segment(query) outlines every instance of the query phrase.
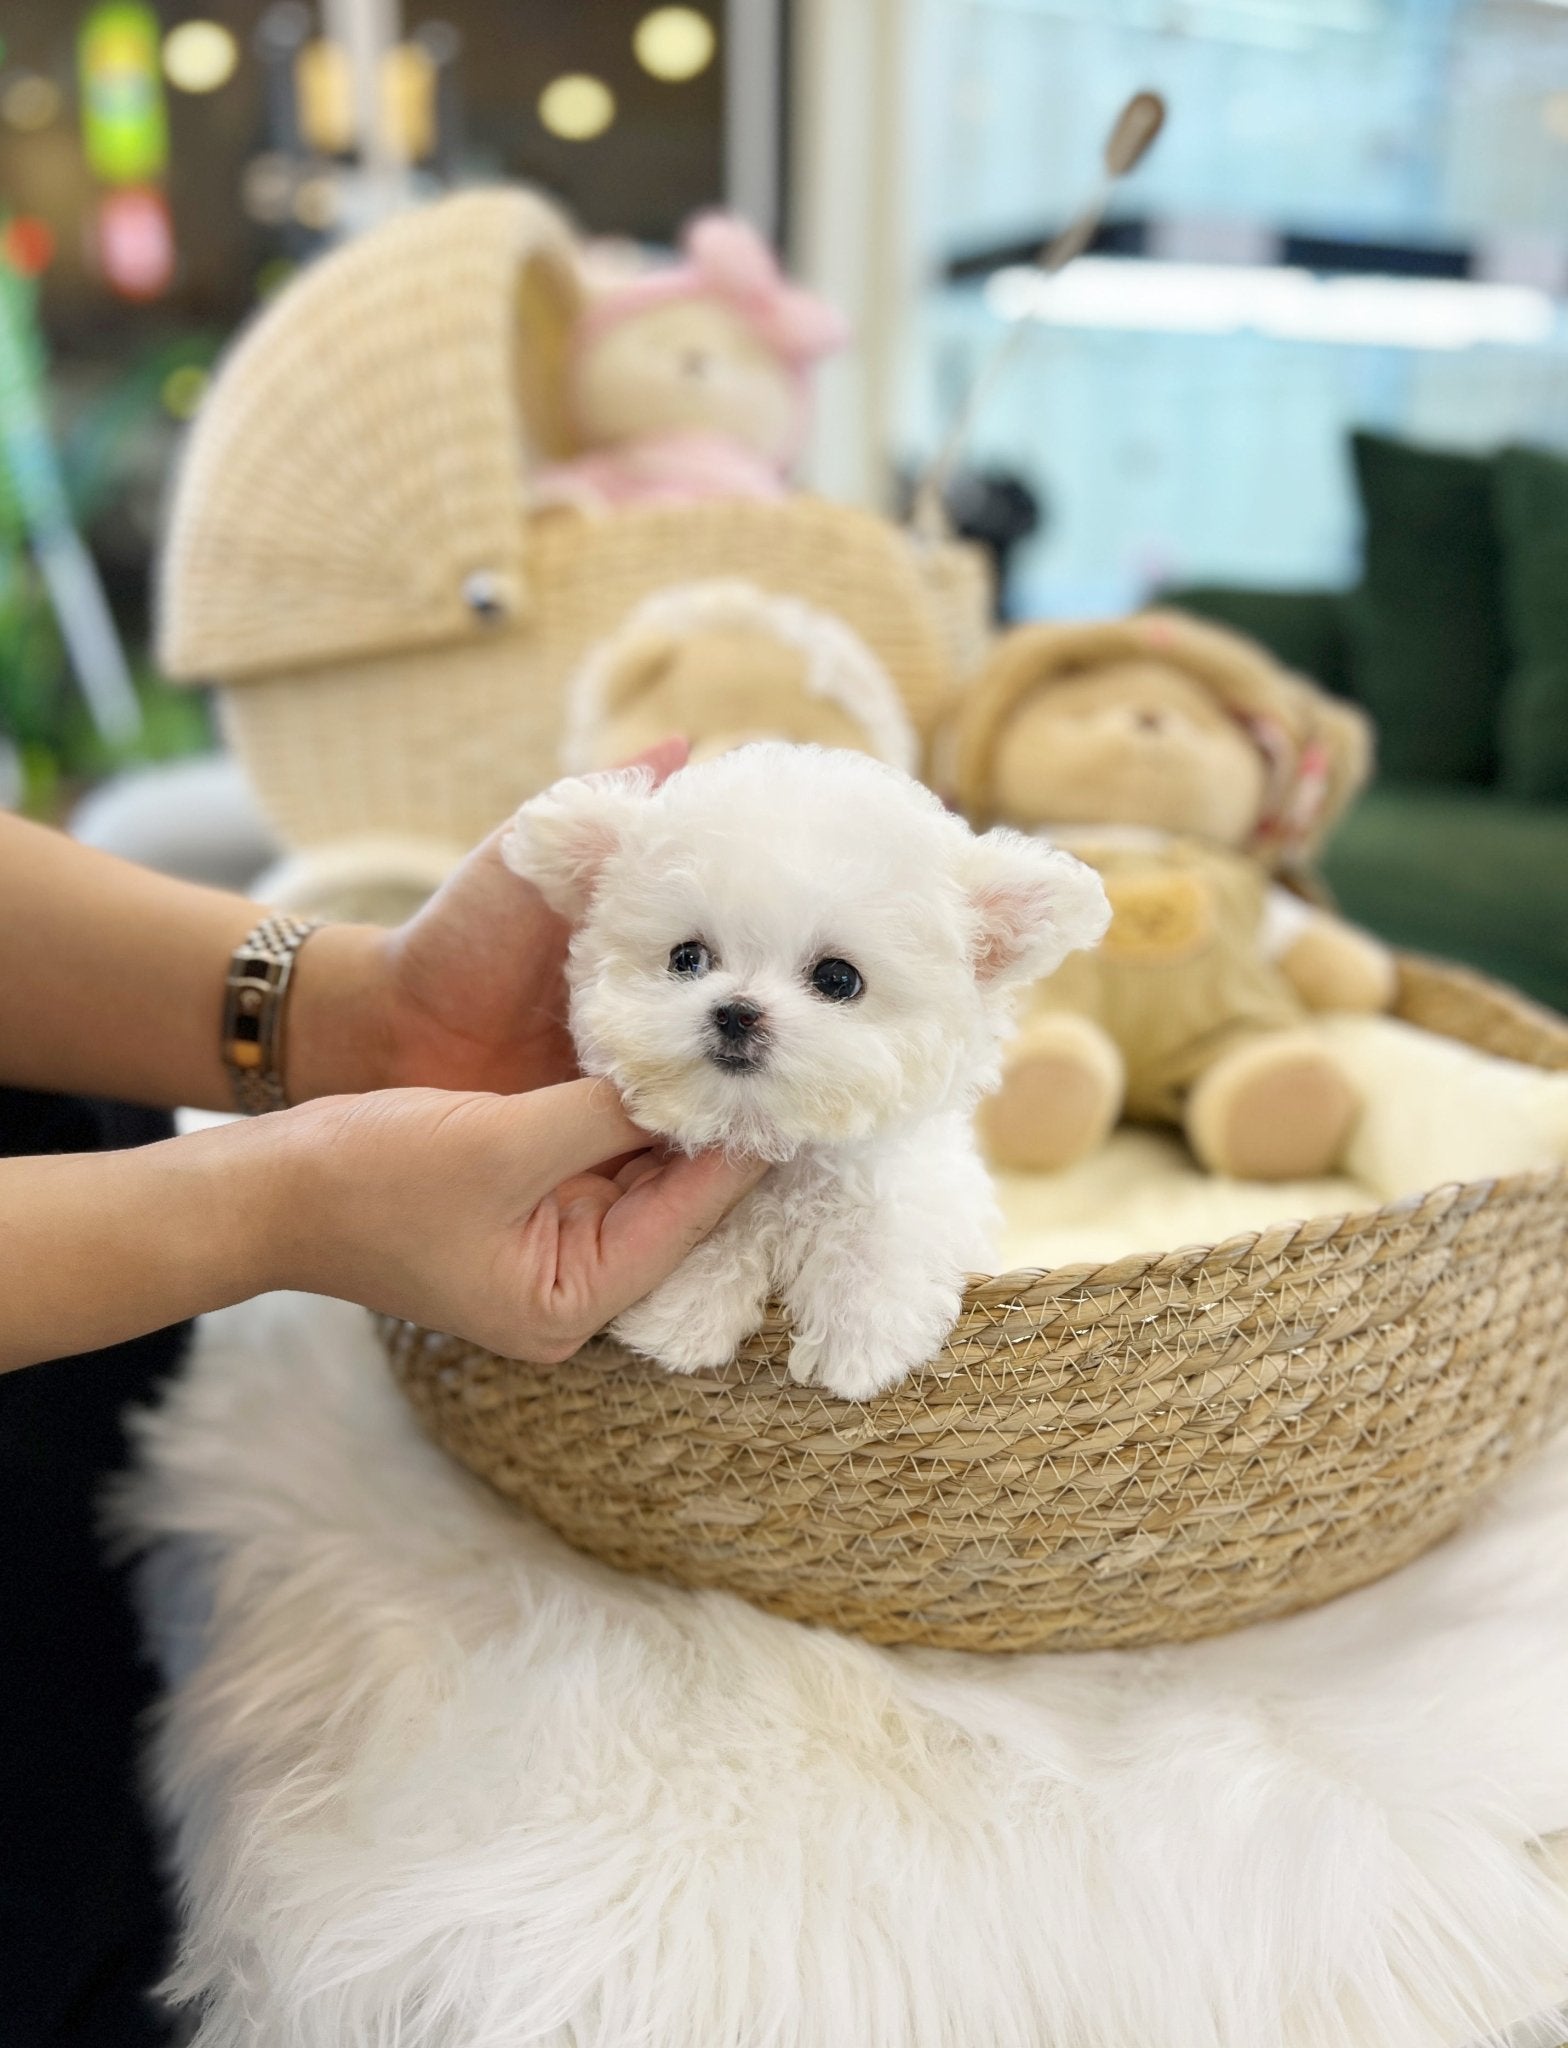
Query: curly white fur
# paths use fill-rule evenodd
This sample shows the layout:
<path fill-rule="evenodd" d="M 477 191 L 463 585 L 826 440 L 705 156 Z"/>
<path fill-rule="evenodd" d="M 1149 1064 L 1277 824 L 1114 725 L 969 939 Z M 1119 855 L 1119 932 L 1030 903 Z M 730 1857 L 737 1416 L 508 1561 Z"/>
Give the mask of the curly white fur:
<path fill-rule="evenodd" d="M 876 757 L 911 774 L 916 768 L 920 743 L 895 684 L 865 642 L 840 618 L 793 597 L 768 592 L 742 579 L 731 577 L 661 589 L 634 609 L 616 631 L 594 647 L 568 686 L 562 765 L 571 774 L 594 766 L 596 741 L 603 728 L 607 693 L 626 659 L 651 640 L 735 628 L 777 641 L 805 657 L 804 681 L 808 692 L 838 706 L 862 728 Z"/>
<path fill-rule="evenodd" d="M 688 1150 L 719 1145 L 777 1161 L 772 1173 L 667 1280 L 613 1325 L 621 1340 L 674 1371 L 721 1367 L 759 1324 L 769 1296 L 782 1298 L 794 1326 L 790 1372 L 849 1399 L 874 1395 L 935 1355 L 957 1316 L 965 1275 L 987 1269 L 997 1218 L 969 1123 L 975 1101 L 995 1079 L 1012 994 L 1101 936 L 1109 917 L 1103 887 L 1092 869 L 1039 841 L 1001 830 L 979 837 L 912 779 L 861 754 L 762 742 L 683 770 L 659 789 L 638 769 L 561 783 L 523 805 L 502 847 L 506 861 L 576 925 L 568 965 L 573 1036 L 584 1072 L 610 1077 L 642 1126 Z M 862 986 L 846 1000 L 829 1000 L 812 982 L 824 959 L 849 968 Z M 692 972 L 675 971 L 682 949 L 699 956 Z M 745 1012 L 739 1037 L 725 1037 L 726 1020 Z"/>
<path fill-rule="evenodd" d="M 1473 1526 L 1409 1569 L 1324 1609 L 1221 1640 L 1150 1652 L 999 1658 L 886 1651 L 770 1618 L 727 1596 L 685 1594 L 593 1565 L 505 1506 L 422 1439 L 391 1383 L 367 1318 L 334 1302 L 275 1296 L 208 1320 L 193 1365 L 151 1428 L 131 1520 L 146 1539 L 171 1539 L 213 1610 L 166 1644 L 189 1669 L 159 1725 L 156 1772 L 187 1913 L 175 1988 L 204 2013 L 194 2048 L 1068 2048 L 1464 2048 L 1566 1995 L 1568 1871 L 1539 1841 L 1568 1823 L 1568 1442 L 1519 1474 Z"/>

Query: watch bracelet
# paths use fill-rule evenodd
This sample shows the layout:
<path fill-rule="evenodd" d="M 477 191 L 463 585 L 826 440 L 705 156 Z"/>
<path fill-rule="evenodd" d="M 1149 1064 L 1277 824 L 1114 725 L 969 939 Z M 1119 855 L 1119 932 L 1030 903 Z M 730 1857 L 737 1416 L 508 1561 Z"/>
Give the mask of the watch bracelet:
<path fill-rule="evenodd" d="M 286 1002 L 299 949 L 322 920 L 271 912 L 255 926 L 232 954 L 225 982 L 221 1037 L 222 1055 L 231 1080 L 236 1106 L 242 1115 L 253 1116 L 288 1107 L 284 1073 Z"/>

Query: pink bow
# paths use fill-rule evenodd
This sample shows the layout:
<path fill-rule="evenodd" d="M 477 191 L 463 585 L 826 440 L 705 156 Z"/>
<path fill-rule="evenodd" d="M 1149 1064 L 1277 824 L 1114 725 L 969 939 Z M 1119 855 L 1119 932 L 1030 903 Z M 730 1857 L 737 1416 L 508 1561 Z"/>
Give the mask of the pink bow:
<path fill-rule="evenodd" d="M 802 365 L 833 351 L 848 341 L 848 326 L 836 309 L 818 297 L 792 284 L 782 273 L 773 251 L 749 223 L 734 215 L 711 211 L 690 222 L 681 241 L 690 269 L 712 295 L 727 299 L 779 356 Z"/>
<path fill-rule="evenodd" d="M 619 322 L 657 304 L 702 297 L 720 299 L 729 305 L 780 359 L 799 372 L 820 357 L 844 345 L 850 334 L 846 323 L 830 304 L 792 283 L 782 274 L 773 251 L 749 224 L 735 215 L 712 211 L 689 222 L 682 238 L 683 263 L 641 273 L 602 292 L 589 308 L 584 324 L 584 339 L 590 341 Z"/>

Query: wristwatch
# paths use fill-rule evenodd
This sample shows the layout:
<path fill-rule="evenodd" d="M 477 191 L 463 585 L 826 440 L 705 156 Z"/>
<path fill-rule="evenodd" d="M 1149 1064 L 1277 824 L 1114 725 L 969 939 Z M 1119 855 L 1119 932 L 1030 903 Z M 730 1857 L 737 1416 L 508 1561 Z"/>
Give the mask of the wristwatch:
<path fill-rule="evenodd" d="M 286 999 L 298 951 L 321 921 L 272 912 L 249 933 L 232 955 L 226 977 L 221 1039 L 223 1060 L 230 1074 L 236 1105 L 243 1115 L 256 1115 L 288 1106 L 284 1082 L 284 1028 Z"/>

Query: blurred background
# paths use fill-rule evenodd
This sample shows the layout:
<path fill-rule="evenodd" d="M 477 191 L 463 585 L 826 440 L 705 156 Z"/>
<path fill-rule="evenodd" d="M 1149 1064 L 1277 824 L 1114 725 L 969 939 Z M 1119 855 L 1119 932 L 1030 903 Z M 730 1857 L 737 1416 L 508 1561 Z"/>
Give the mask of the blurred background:
<path fill-rule="evenodd" d="M 256 306 L 321 249 L 429 191 L 501 177 L 546 187 L 586 230 L 664 245 L 696 208 L 728 203 L 777 241 L 792 269 L 850 316 L 857 345 L 823 370 L 805 480 L 828 494 L 898 511 L 1008 318 L 1030 330 L 977 420 L 952 497 L 958 522 L 990 545 L 1009 617 L 1112 614 L 1167 592 L 1243 624 L 1336 688 L 1345 683 L 1369 516 L 1366 467 L 1411 442 L 1483 458 L 1509 443 L 1568 444 L 1568 4 L 1563 0 L 715 0 L 699 7 L 574 0 L 4 0 L 0 54 L 0 799 L 54 817 L 115 767 L 209 744 L 201 695 L 162 689 L 149 657 L 149 575 L 170 470 L 216 354 Z M 1092 189 L 1102 136 L 1122 99 L 1142 86 L 1167 96 L 1170 120 L 1084 259 L 1045 291 L 1023 264 Z M 1563 859 L 1568 840 L 1496 840 L 1494 804 L 1484 859 Z M 1547 994 L 1557 985 L 1526 958 L 1522 978 Z"/>

